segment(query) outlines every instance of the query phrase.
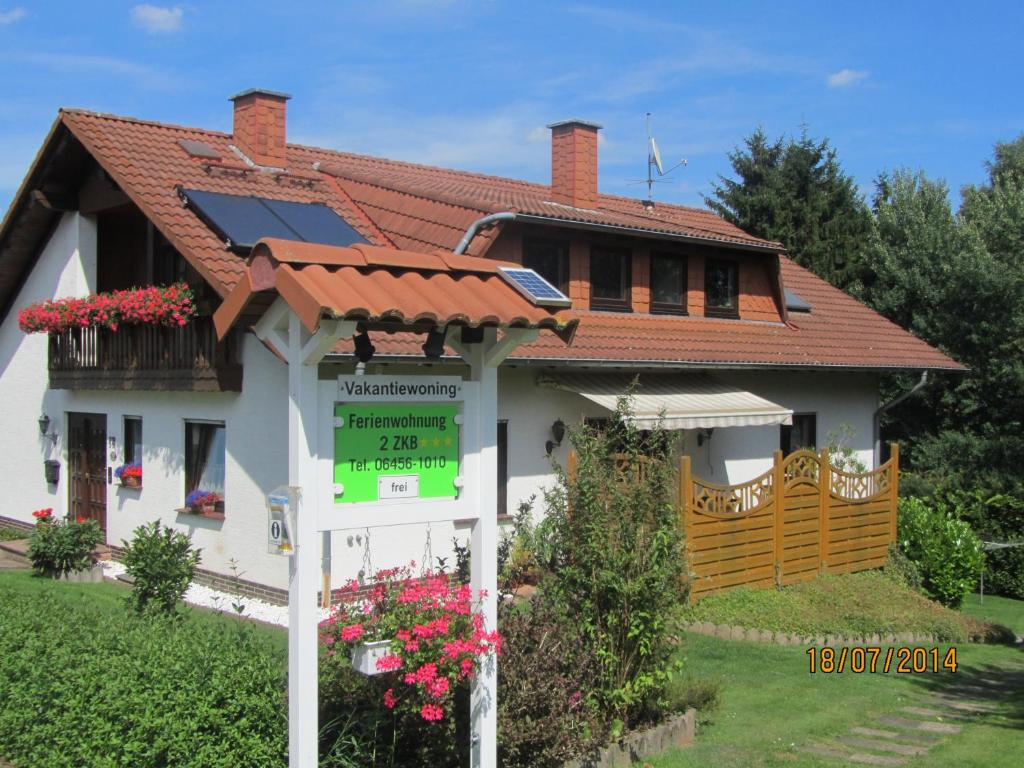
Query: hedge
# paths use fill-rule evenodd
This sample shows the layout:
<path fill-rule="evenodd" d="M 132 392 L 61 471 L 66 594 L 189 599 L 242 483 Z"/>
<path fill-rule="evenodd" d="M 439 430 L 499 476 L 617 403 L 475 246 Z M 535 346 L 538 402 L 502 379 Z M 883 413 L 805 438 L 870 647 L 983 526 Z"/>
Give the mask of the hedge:
<path fill-rule="evenodd" d="M 250 626 L 207 621 L 194 617 L 165 618 L 133 615 L 126 608 L 116 616 L 87 599 L 74 600 L 52 588 L 29 594 L 0 590 L 0 748 L 0 754 L 22 768 L 112 768 L 116 766 L 173 766 L 183 768 L 270 768 L 287 765 L 287 707 L 285 699 L 285 661 L 280 650 Z"/>

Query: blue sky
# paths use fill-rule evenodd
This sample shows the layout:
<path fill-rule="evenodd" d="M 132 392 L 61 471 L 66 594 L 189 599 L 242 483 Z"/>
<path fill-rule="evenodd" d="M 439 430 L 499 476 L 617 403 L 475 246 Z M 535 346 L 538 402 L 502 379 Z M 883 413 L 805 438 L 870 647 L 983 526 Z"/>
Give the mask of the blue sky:
<path fill-rule="evenodd" d="M 581 3 L 444 0 L 380 0 L 357 2 L 83 3 L 0 0 L 0 210 L 5 210 L 60 105 L 78 107 L 230 131 L 230 94 L 255 85 L 290 92 L 289 140 L 546 182 L 549 178 L 549 136 L 544 124 L 572 115 L 602 123 L 601 190 L 641 197 L 645 190 L 628 182 L 644 177 L 646 159 L 644 113 L 653 112 L 654 130 L 666 161 L 690 160 L 655 192 L 659 200 L 698 205 L 718 174 L 730 172 L 726 154 L 759 124 L 771 135 L 798 133 L 804 123 L 813 137 L 830 137 L 842 163 L 866 192 L 879 171 L 906 165 L 947 180 L 953 190 L 982 180 L 993 142 L 1015 138 L 1024 129 L 1023 60 L 1018 46 L 1024 11 L 1020 3 L 796 3 L 708 2 Z"/>

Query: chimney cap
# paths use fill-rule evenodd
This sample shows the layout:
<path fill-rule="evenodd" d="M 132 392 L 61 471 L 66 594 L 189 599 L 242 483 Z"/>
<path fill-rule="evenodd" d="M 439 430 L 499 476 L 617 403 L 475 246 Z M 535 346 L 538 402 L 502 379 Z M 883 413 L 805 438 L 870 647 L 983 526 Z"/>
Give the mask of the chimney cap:
<path fill-rule="evenodd" d="M 589 121 L 578 118 L 572 118 L 564 120 L 551 123 L 546 126 L 547 128 L 552 129 L 565 126 L 577 125 L 595 130 L 599 130 L 603 128 L 602 125 Z"/>
<path fill-rule="evenodd" d="M 242 91 L 228 98 L 232 102 L 248 96 L 257 95 L 267 96 L 284 100 L 292 99 L 292 95 L 287 93 L 260 88 L 251 88 Z"/>

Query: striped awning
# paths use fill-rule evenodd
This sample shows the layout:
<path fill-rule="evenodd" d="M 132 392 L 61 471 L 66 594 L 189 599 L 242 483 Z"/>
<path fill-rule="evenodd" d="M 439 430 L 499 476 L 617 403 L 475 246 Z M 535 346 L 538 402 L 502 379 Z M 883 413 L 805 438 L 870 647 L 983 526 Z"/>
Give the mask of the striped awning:
<path fill-rule="evenodd" d="M 661 420 L 664 428 L 675 430 L 783 424 L 792 424 L 792 411 L 730 383 L 725 378 L 698 373 L 688 374 L 641 374 L 633 395 L 632 409 L 634 414 L 633 423 L 640 428 L 651 428 Z M 546 376 L 538 383 L 577 393 L 611 411 L 615 409 L 619 397 L 626 393 L 635 377 L 631 374 L 594 372 L 590 373 L 560 373 Z"/>

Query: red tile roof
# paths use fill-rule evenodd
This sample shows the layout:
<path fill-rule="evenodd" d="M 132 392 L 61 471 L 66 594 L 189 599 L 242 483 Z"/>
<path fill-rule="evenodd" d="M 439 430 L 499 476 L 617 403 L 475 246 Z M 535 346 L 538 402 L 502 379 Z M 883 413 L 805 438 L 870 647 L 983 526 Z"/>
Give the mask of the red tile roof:
<path fill-rule="evenodd" d="M 782 246 L 750 236 L 706 210 L 662 204 L 647 212 L 639 201 L 601 194 L 594 210 L 575 209 L 550 202 L 550 186 L 289 144 L 287 174 L 253 172 L 233 153 L 229 134 L 65 109 L 59 118 L 136 204 L 223 297 L 246 275 L 244 259 L 229 251 L 197 217 L 179 201 L 175 186 L 235 194 L 252 194 L 300 202 L 324 202 L 374 244 L 424 254 L 453 248 L 470 224 L 487 213 L 506 210 L 576 223 L 643 229 L 650 232 L 773 252 Z M 520 358 L 695 364 L 838 366 L 878 368 L 961 368 L 957 363 L 782 256 L 784 284 L 814 305 L 811 313 L 790 313 L 790 324 L 583 312 L 575 343 L 569 349 L 547 336 L 516 352 Z M 419 354 L 418 343 L 395 334 L 379 341 L 377 354 Z M 219 163 L 192 155 L 178 143 L 181 139 L 207 143 L 223 160 Z M 469 254 L 484 254 L 497 235 L 498 229 L 481 232 L 472 242 Z M 298 275 L 312 268 L 296 266 L 291 270 Z"/>
<path fill-rule="evenodd" d="M 788 259 L 781 256 L 784 285 L 811 303 L 812 312 L 789 312 L 789 323 L 586 311 L 574 313 L 580 319 L 572 345 L 567 348 L 546 336 L 518 348 L 508 360 L 619 362 L 623 364 L 803 367 L 850 367 L 870 369 L 921 368 L 963 370 L 963 366 Z M 420 355 L 416 340 L 397 334 L 374 339 L 378 355 Z M 345 342 L 335 350 L 343 355 L 351 352 L 351 345 Z"/>
<path fill-rule="evenodd" d="M 558 345 L 570 341 L 577 323 L 572 312 L 546 309 L 527 300 L 497 273 L 503 262 L 441 252 L 428 255 L 360 245 L 345 248 L 265 238 L 256 245 L 249 259 L 253 267 L 218 310 L 215 321 L 222 337 L 242 314 L 261 286 L 282 296 L 310 331 L 315 330 L 323 317 L 360 321 L 372 327 L 395 325 L 419 325 L 423 330 L 451 325 L 550 329 L 558 336 Z"/>

